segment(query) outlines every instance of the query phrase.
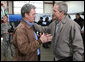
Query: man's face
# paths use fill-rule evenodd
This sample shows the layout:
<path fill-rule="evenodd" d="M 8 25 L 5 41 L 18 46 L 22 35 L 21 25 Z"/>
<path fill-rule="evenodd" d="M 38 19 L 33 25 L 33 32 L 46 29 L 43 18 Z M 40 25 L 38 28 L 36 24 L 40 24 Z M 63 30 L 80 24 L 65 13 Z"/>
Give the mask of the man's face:
<path fill-rule="evenodd" d="M 29 19 L 30 22 L 34 22 L 35 18 L 36 11 L 34 10 L 36 9 L 31 9 L 31 10 L 27 16 L 26 14 L 26 18 Z"/>
<path fill-rule="evenodd" d="M 61 15 L 61 12 L 59 10 L 59 6 L 58 5 L 54 5 L 53 10 L 52 19 L 54 20 L 58 19 Z"/>
<path fill-rule="evenodd" d="M 76 15 L 76 19 L 80 18 L 78 17 L 80 16 Z"/>
<path fill-rule="evenodd" d="M 3 21 L 4 23 L 8 22 L 8 17 L 6 16 L 4 16 Z"/>

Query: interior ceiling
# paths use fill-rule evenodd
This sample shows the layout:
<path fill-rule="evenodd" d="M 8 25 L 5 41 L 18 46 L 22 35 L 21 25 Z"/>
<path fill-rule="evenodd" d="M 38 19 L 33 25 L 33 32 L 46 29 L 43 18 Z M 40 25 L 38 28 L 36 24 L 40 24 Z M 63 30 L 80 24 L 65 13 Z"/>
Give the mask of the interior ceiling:
<path fill-rule="evenodd" d="M 52 3 L 54 1 L 42 1 L 48 3 Z"/>
<path fill-rule="evenodd" d="M 55 1 L 55 3 L 63 2 L 65 1 Z"/>
<path fill-rule="evenodd" d="M 43 1 L 47 3 L 52 3 L 54 1 Z M 55 3 L 64 2 L 62 1 L 55 1 Z"/>

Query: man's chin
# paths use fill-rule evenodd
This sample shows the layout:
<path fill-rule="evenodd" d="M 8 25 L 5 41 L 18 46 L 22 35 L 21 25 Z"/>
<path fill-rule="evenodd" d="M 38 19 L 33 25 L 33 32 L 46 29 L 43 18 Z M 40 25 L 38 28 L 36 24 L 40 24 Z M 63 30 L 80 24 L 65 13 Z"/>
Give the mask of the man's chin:
<path fill-rule="evenodd" d="M 55 21 L 57 19 L 52 19 L 52 21 Z"/>

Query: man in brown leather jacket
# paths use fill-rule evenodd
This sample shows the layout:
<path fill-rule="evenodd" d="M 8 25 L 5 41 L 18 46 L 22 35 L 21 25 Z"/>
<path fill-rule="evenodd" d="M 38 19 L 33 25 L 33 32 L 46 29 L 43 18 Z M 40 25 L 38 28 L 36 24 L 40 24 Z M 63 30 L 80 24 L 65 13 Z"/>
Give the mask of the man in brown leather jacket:
<path fill-rule="evenodd" d="M 20 61 L 38 61 L 37 53 L 37 49 L 38 49 L 41 43 L 44 43 L 48 41 L 51 41 L 52 37 L 49 33 L 48 35 L 42 34 L 41 37 L 38 39 L 36 39 L 36 36 L 34 35 L 36 35 L 33 29 L 33 24 L 35 17 L 35 12 L 36 14 L 35 10 L 35 6 L 34 6 L 30 4 L 25 4 L 21 9 L 21 14 L 23 18 L 19 25 L 18 26 L 15 30 L 13 35 L 13 39 L 12 43 L 14 44 L 15 48 L 15 57 L 14 55 L 15 59 L 15 60 Z"/>

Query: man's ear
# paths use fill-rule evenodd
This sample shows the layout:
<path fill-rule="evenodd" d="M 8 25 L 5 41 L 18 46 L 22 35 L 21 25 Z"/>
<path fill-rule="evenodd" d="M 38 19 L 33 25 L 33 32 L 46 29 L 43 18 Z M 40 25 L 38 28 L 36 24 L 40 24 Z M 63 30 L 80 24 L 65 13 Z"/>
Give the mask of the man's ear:
<path fill-rule="evenodd" d="M 25 17 L 28 17 L 28 15 L 29 14 L 25 13 Z"/>
<path fill-rule="evenodd" d="M 64 11 L 62 11 L 62 14 L 64 14 Z"/>

